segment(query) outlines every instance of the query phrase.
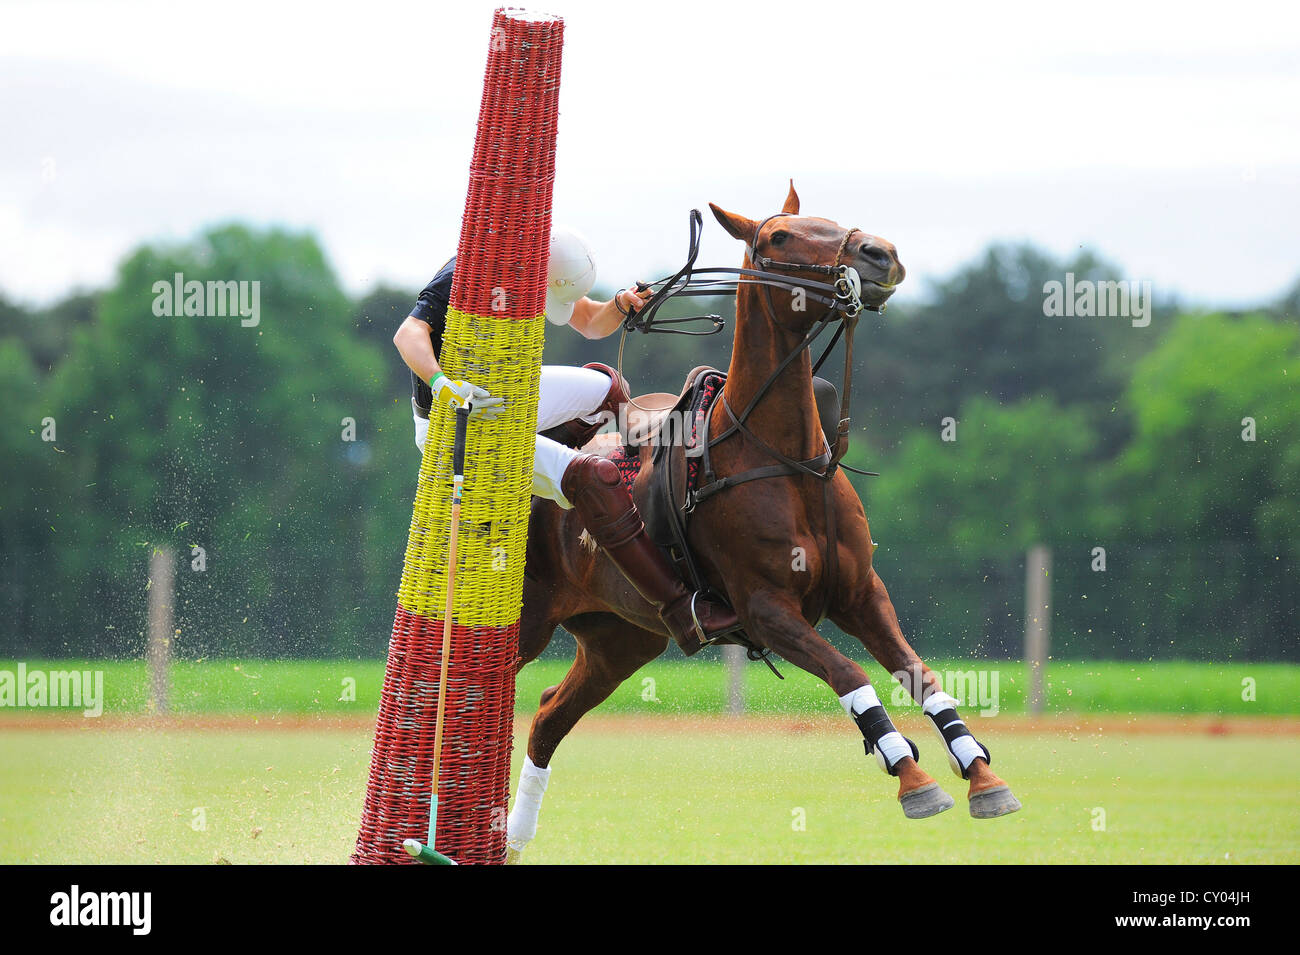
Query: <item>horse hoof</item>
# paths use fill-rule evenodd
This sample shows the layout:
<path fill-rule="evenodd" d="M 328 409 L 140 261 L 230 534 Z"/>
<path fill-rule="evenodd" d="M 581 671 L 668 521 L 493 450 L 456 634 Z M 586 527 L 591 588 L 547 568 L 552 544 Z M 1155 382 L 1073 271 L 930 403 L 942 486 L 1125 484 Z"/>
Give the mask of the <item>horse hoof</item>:
<path fill-rule="evenodd" d="M 970 797 L 969 805 L 971 817 L 978 819 L 994 818 L 1016 812 L 1022 808 L 1020 801 L 1015 797 L 1008 786 L 1002 785 L 981 791 Z"/>
<path fill-rule="evenodd" d="M 929 817 L 950 809 L 954 804 L 953 798 L 940 788 L 937 783 L 933 782 L 900 796 L 901 806 L 907 818 L 917 819 Z"/>
<path fill-rule="evenodd" d="M 521 860 L 522 850 L 507 846 L 506 865 L 514 865 L 521 864 Z"/>

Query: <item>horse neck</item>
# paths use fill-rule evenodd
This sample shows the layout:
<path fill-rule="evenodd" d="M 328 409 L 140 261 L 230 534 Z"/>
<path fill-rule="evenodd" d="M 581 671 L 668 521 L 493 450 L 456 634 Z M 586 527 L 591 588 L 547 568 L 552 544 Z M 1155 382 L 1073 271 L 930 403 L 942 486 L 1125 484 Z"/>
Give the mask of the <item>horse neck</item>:
<path fill-rule="evenodd" d="M 745 423 L 762 440 L 788 456 L 808 460 L 824 452 L 823 438 L 812 387 L 810 352 L 806 349 L 784 369 L 759 400 Z M 736 299 L 736 330 L 724 393 L 731 410 L 739 417 L 787 355 L 799 345 L 803 336 L 776 326 L 768 317 L 759 298 L 758 286 L 742 284 Z M 722 418 L 714 423 L 724 429 L 732 424 L 723 410 Z"/>

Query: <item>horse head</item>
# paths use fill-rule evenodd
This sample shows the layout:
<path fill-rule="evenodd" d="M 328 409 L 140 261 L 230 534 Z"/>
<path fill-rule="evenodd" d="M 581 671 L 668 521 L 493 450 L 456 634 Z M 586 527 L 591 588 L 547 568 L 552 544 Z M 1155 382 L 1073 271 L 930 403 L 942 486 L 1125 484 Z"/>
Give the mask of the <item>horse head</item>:
<path fill-rule="evenodd" d="M 758 221 L 724 210 L 710 202 L 710 207 L 719 223 L 734 238 L 746 243 L 745 267 L 776 274 L 794 283 L 800 278 L 825 283 L 827 270 L 847 264 L 860 279 L 860 301 L 868 308 L 879 309 L 892 295 L 906 275 L 893 243 L 855 228 L 848 229 L 829 219 L 799 216 L 800 202 L 792 181 L 781 212 Z M 818 319 L 822 310 L 811 306 L 791 288 L 790 294 L 773 293 L 764 288 L 772 319 L 787 331 L 803 333 Z M 755 290 L 755 284 L 742 282 L 740 287 Z"/>

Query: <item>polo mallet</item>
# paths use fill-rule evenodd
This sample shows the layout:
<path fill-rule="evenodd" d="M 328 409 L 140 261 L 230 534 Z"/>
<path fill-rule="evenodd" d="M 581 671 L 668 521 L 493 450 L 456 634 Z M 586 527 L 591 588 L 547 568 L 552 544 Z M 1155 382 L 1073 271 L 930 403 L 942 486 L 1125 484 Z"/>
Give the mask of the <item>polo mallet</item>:
<path fill-rule="evenodd" d="M 449 537 L 447 581 L 438 695 L 436 715 L 427 843 L 422 844 L 416 839 L 403 840 L 403 849 L 420 863 L 432 865 L 458 865 L 453 859 L 435 850 L 439 774 L 451 638 L 454 588 L 456 574 L 458 534 L 464 478 L 464 467 L 467 427 L 471 406 L 467 403 L 455 409 L 456 418 L 453 454 L 453 485 Z"/>

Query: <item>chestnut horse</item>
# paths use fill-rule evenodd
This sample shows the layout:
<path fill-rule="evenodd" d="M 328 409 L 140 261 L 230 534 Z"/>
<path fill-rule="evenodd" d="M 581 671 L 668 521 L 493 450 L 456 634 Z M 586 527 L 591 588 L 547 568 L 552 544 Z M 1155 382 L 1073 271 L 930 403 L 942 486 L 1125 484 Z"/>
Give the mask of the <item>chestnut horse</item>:
<path fill-rule="evenodd" d="M 966 731 L 940 681 L 906 641 L 884 584 L 872 566 L 873 544 L 862 503 L 844 472 L 834 471 L 829 496 L 817 475 L 793 473 L 741 483 L 698 503 L 689 526 L 689 542 L 708 584 L 731 600 L 750 642 L 824 680 L 859 727 L 881 767 L 899 779 L 898 797 L 906 815 L 915 819 L 947 810 L 954 802 L 916 762 L 915 747 L 894 731 L 862 667 L 831 646 L 813 627 L 823 613 L 862 644 L 920 703 L 939 734 L 951 767 L 969 783 L 970 812 L 977 818 L 993 818 L 1021 808 L 1005 783 L 990 770 L 988 751 Z M 577 640 L 576 659 L 561 683 L 544 691 L 529 734 L 525 768 L 508 825 L 511 862 L 533 836 L 553 752 L 582 716 L 606 699 L 621 683 L 665 650 L 669 639 L 655 609 L 638 595 L 608 558 L 585 544 L 579 515 L 548 500 L 534 499 L 520 636 L 520 667 L 539 656 L 561 623 Z M 712 470 L 721 477 L 772 464 L 771 449 L 800 462 L 823 456 L 834 436 L 824 435 L 814 398 L 811 357 L 807 348 L 781 370 L 782 362 L 798 347 L 819 316 L 799 299 L 742 279 L 737 286 L 735 335 L 723 396 L 711 409 L 710 434 L 722 436 L 734 421 L 727 410 L 745 408 L 758 398 L 744 425 L 712 447 Z M 824 219 L 799 216 L 799 200 L 792 184 L 781 214 L 757 222 L 710 205 L 715 217 L 732 237 L 746 243 L 745 269 L 762 269 L 777 259 L 795 281 L 825 276 L 828 266 L 849 265 L 860 277 L 860 303 L 878 310 L 906 274 L 892 243 Z M 632 492 L 643 513 L 654 464 L 646 447 Z M 828 503 L 834 510 L 836 554 L 827 560 Z M 800 277 L 797 262 L 822 267 Z M 791 560 L 798 547 L 806 559 Z"/>

